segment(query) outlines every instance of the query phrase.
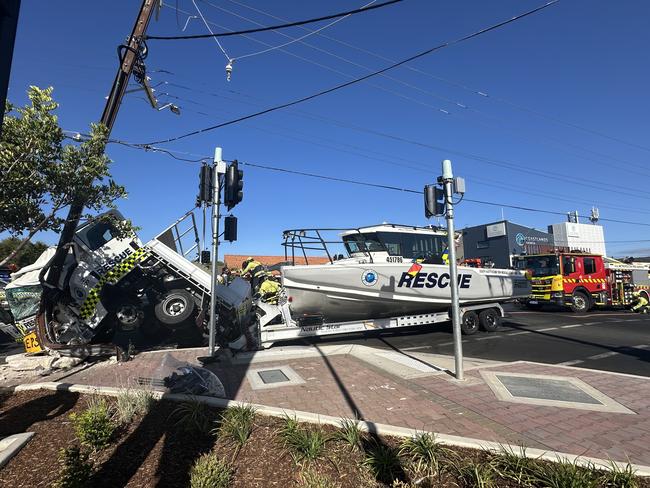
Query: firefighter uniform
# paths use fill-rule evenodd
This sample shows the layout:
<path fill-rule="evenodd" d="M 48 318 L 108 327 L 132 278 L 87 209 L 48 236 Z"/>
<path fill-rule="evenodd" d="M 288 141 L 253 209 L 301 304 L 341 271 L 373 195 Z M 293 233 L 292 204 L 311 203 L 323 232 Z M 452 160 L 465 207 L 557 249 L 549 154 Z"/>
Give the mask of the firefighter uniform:
<path fill-rule="evenodd" d="M 251 274 L 251 285 L 255 293 L 261 284 L 267 277 L 268 273 L 265 267 L 259 262 L 255 260 L 251 257 L 248 257 L 242 264 L 242 275 Z"/>
<path fill-rule="evenodd" d="M 645 296 L 637 291 L 633 293 L 633 297 L 635 298 L 635 302 L 631 309 L 633 312 L 644 313 L 648 313 L 648 301 Z"/>
<path fill-rule="evenodd" d="M 277 305 L 281 286 L 275 279 L 271 278 L 266 278 L 261 284 L 259 288 L 258 292 L 262 301 L 268 303 Z"/>

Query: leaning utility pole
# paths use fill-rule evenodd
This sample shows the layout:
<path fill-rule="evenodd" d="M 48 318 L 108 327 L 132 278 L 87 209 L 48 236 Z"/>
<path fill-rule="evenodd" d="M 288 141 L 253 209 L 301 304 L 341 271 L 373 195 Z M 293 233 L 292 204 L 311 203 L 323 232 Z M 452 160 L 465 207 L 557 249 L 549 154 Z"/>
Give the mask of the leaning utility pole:
<path fill-rule="evenodd" d="M 143 0 L 140 10 L 131 34 L 126 45 L 120 45 L 118 52 L 120 59 L 120 64 L 102 115 L 101 123 L 108 128 L 107 140 L 111 132 L 131 75 L 136 67 L 143 72 L 137 74 L 145 80 L 144 68 L 140 60 L 144 46 L 144 36 L 153 12 L 160 0 Z M 82 214 L 86 201 L 83 196 L 79 196 L 71 203 L 68 215 L 63 227 L 55 255 L 52 261 L 46 282 L 52 286 L 56 286 L 59 281 L 69 246 Z"/>
<path fill-rule="evenodd" d="M 446 215 L 448 239 L 448 250 L 450 285 L 451 289 L 453 337 L 454 341 L 455 372 L 456 380 L 464 380 L 462 342 L 460 323 L 459 294 L 456 255 L 453 205 L 454 181 L 451 162 L 449 159 L 442 162 L 442 175 L 440 180 L 444 188 L 446 208 Z"/>

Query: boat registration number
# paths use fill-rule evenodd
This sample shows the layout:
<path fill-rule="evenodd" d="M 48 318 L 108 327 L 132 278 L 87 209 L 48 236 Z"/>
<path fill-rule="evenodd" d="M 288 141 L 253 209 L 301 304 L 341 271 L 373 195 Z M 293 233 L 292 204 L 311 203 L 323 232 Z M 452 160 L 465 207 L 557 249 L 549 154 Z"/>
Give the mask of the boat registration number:
<path fill-rule="evenodd" d="M 399 256 L 388 256 L 386 259 L 387 262 L 392 263 L 403 263 L 403 257 Z"/>

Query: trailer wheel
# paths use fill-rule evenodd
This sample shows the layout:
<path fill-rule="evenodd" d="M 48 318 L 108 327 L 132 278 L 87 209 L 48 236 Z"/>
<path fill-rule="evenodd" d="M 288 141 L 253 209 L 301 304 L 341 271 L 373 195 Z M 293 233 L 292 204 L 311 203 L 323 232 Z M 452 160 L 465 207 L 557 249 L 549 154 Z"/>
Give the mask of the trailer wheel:
<path fill-rule="evenodd" d="M 476 333 L 479 329 L 479 317 L 477 313 L 471 310 L 465 312 L 462 318 L 461 325 L 461 330 L 463 334 L 467 335 L 471 335 Z"/>
<path fill-rule="evenodd" d="M 479 312 L 479 321 L 481 326 L 484 331 L 489 332 L 493 332 L 497 331 L 500 325 L 501 319 L 500 314 L 494 309 L 489 309 Z"/>
<path fill-rule="evenodd" d="M 574 313 L 579 313 L 577 314 L 586 313 L 591 307 L 591 300 L 589 296 L 585 293 L 581 291 L 578 291 L 573 293 L 573 299 L 570 307 Z"/>
<path fill-rule="evenodd" d="M 189 292 L 183 289 L 176 289 L 166 293 L 158 303 L 154 306 L 154 314 L 159 321 L 166 326 L 173 328 L 185 325 L 194 314 L 196 307 L 193 295 Z"/>

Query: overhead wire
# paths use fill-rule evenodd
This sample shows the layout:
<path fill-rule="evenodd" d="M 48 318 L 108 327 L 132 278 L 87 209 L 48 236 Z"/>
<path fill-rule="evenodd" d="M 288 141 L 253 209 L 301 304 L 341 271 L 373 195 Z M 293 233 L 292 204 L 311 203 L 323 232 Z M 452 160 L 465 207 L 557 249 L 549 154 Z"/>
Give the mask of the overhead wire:
<path fill-rule="evenodd" d="M 233 57 L 231 61 L 236 61 L 260 55 L 280 49 L 295 43 L 300 42 L 309 37 L 317 34 L 348 18 L 351 15 L 347 15 L 339 18 L 315 30 L 311 30 L 306 34 L 297 38 L 293 38 L 287 42 L 261 50 L 238 56 Z M 365 8 L 375 3 L 378 0 L 373 0 L 360 8 Z M 281 32 L 275 31 L 277 33 Z"/>
<path fill-rule="evenodd" d="M 223 54 L 228 62 L 232 61 L 230 57 L 222 45 L 217 37 L 214 37 L 214 34 L 210 26 L 203 15 L 195 0 L 191 0 L 199 15 L 205 25 L 207 29 L 213 37 L 219 49 Z M 178 8 L 177 11 L 178 13 Z"/>
<path fill-rule="evenodd" d="M 381 69 L 368 74 L 301 98 L 297 99 L 251 114 L 218 124 L 186 133 L 181 135 L 166 139 L 149 143 L 150 144 L 159 144 L 171 142 L 210 131 L 237 123 L 305 102 L 339 90 L 371 78 L 437 51 L 472 39 L 507 25 L 539 12 L 559 2 L 561 0 L 552 0 L 542 5 L 502 21 L 456 39 L 442 43 L 399 61 Z"/>
<path fill-rule="evenodd" d="M 272 31 L 309 24 L 342 17 L 348 17 L 352 15 L 358 14 L 385 7 L 404 1 L 405 0 L 388 0 L 380 4 L 377 4 L 315 18 L 259 28 L 236 31 L 196 35 L 172 36 L 145 36 L 145 40 L 182 40 L 212 38 L 235 36 L 254 33 Z"/>
<path fill-rule="evenodd" d="M 476 113 L 497 122 L 495 126 L 476 120 L 468 120 L 469 122 L 490 129 L 505 130 L 525 139 L 536 141 L 528 136 L 522 136 L 511 128 L 507 127 L 508 123 L 505 119 L 488 114 L 465 103 L 450 99 L 431 91 L 404 81 L 394 76 L 384 74 L 380 76 L 406 87 L 427 95 L 461 109 L 461 113 L 466 110 Z M 578 144 L 568 142 L 552 137 L 536 134 L 536 137 L 572 148 L 580 150 L 593 155 L 590 157 L 566 151 L 573 156 L 608 168 L 612 167 L 612 161 L 616 161 L 624 165 L 629 165 L 638 169 L 647 170 L 647 164 L 640 164 L 596 151 Z M 303 41 L 299 38 L 295 38 L 283 32 L 275 32 L 276 34 L 293 40 L 313 49 L 352 65 L 373 72 L 373 68 L 351 60 L 338 54 L 323 48 Z M 455 114 L 449 110 L 434 106 L 403 94 L 376 84 L 368 83 L 373 88 L 384 91 L 417 104 L 424 106 L 442 114 L 451 116 L 462 121 L 463 117 Z M 207 5 L 222 12 L 232 15 L 257 25 L 262 24 L 237 13 L 206 0 L 201 0 Z M 282 21 L 287 20 L 268 13 L 260 9 L 249 7 L 237 1 L 228 0 L 235 4 L 243 6 L 274 19 Z M 350 78 L 355 76 L 318 63 L 317 65 L 328 70 Z M 395 63 L 395 60 L 374 54 L 370 51 L 362 50 L 380 59 Z M 316 32 L 301 26 L 302 30 L 315 34 Z M 327 39 L 337 40 L 329 36 L 321 36 Z M 594 160 L 592 156 L 596 156 L 604 160 Z M 541 144 L 550 145 L 547 141 Z M 312 60 L 305 60 L 314 64 Z M 650 177 L 650 173 L 643 174 Z"/>

